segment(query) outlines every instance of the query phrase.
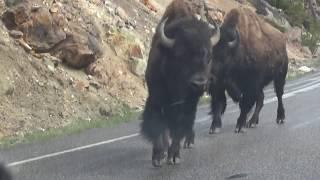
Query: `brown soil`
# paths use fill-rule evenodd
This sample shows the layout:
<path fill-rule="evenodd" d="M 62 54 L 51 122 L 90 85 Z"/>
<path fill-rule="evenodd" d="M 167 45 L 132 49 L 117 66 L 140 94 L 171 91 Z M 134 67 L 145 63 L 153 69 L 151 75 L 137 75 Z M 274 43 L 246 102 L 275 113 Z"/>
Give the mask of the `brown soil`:
<path fill-rule="evenodd" d="M 10 38 L 4 26 L 0 23 L 0 98 L 0 138 L 8 136 L 21 136 L 34 131 L 62 127 L 76 121 L 83 120 L 107 119 L 111 116 L 120 112 L 119 106 L 125 105 L 131 108 L 142 109 L 147 93 L 143 78 L 133 74 L 130 69 L 131 61 L 126 51 L 130 45 L 138 40 L 144 46 L 143 55 L 145 59 L 148 54 L 148 49 L 155 26 L 165 7 L 172 0 L 152 0 L 159 11 L 155 13 L 150 11 L 137 0 L 108 0 L 113 4 L 121 7 L 132 21 L 136 21 L 136 26 L 134 30 L 122 31 L 110 34 L 108 24 L 112 24 L 116 18 L 108 14 L 103 0 L 78 0 L 75 14 L 81 13 L 83 17 L 89 17 L 94 20 L 101 36 L 104 55 L 89 67 L 92 76 L 87 75 L 84 70 L 77 70 L 71 69 L 62 64 L 56 59 L 47 54 L 35 55 L 25 52 L 14 39 Z M 213 4 L 226 12 L 240 4 L 232 0 L 208 0 Z M 2 14 L 5 8 L 1 0 L 0 5 L 0 13 Z M 85 22 L 80 19 L 78 23 L 85 27 L 89 22 Z M 72 23 L 77 23 L 77 19 Z"/>

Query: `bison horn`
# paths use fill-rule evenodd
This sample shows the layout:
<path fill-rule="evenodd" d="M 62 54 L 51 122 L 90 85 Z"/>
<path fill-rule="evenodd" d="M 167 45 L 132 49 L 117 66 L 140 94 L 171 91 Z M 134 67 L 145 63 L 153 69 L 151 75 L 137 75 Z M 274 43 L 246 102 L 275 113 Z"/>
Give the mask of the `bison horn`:
<path fill-rule="evenodd" d="M 172 48 L 174 46 L 175 42 L 175 40 L 173 39 L 168 38 L 165 34 L 165 30 L 164 30 L 166 22 L 167 22 L 168 18 L 164 19 L 161 23 L 159 27 L 159 31 L 161 38 L 161 42 L 165 47 Z"/>
<path fill-rule="evenodd" d="M 228 42 L 228 46 L 231 48 L 234 48 L 238 43 L 240 37 L 239 34 L 238 30 L 236 30 L 236 36 L 233 41 Z"/>
<path fill-rule="evenodd" d="M 220 30 L 219 26 L 216 26 L 216 32 L 210 39 L 212 46 L 214 46 L 219 42 L 220 38 Z M 211 24 L 209 24 L 209 27 L 213 28 L 213 25 Z"/>

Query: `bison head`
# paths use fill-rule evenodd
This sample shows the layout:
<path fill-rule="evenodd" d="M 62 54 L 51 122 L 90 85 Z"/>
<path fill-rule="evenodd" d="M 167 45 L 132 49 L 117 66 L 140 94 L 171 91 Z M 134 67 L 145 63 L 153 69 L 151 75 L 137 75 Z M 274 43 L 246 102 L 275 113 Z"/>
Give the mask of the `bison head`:
<path fill-rule="evenodd" d="M 158 33 L 160 36 L 160 45 L 162 49 L 162 55 L 165 56 L 162 68 L 167 79 L 168 87 L 171 88 L 176 88 L 172 91 L 182 94 L 181 91 L 185 91 L 187 89 L 202 93 L 208 80 L 208 75 L 210 71 L 212 55 L 212 47 L 218 43 L 220 38 L 220 31 L 218 26 L 209 24 L 193 17 L 192 18 L 188 17 L 188 18 L 179 19 L 167 24 L 166 25 L 167 19 L 163 20 L 158 27 Z"/>
<path fill-rule="evenodd" d="M 221 37 L 219 43 L 215 48 L 215 49 L 219 49 L 216 51 L 224 51 L 229 53 L 228 51 L 232 49 L 234 49 L 239 46 L 240 41 L 240 37 L 239 32 L 237 28 L 237 26 L 239 23 L 239 12 L 235 10 L 231 10 L 227 15 L 221 27 Z"/>
<path fill-rule="evenodd" d="M 226 16 L 223 23 L 220 28 L 221 34 L 220 40 L 218 44 L 213 48 L 213 61 L 211 71 L 210 85 L 209 89 L 209 93 L 213 92 L 215 87 L 219 87 L 220 86 L 216 84 L 222 82 L 217 80 L 223 78 L 226 74 L 227 70 L 226 67 L 230 67 L 234 66 L 234 58 L 239 55 L 240 48 L 240 42 L 241 40 L 239 31 L 237 27 L 239 23 L 239 12 L 234 10 L 231 10 Z"/>

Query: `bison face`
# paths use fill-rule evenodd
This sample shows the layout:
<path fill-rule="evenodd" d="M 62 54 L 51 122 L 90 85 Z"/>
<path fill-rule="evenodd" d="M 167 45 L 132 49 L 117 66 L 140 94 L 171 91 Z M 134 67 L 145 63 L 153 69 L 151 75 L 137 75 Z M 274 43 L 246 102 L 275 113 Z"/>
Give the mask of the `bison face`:
<path fill-rule="evenodd" d="M 238 30 L 235 25 L 224 24 L 220 27 L 221 33 L 221 35 L 219 43 L 213 48 L 213 60 L 210 77 L 210 81 L 209 92 L 213 92 L 214 90 L 213 89 L 221 85 L 217 85 L 217 83 L 222 83 L 217 79 L 221 79 L 224 75 L 225 77 L 226 70 L 227 72 L 226 66 L 231 67 L 235 65 L 234 62 L 234 58 L 238 56 L 239 52 L 240 42 L 240 35 Z"/>
<path fill-rule="evenodd" d="M 166 57 L 165 60 L 165 74 L 170 88 L 176 88 L 172 91 L 176 91 L 182 96 L 186 90 L 186 89 L 191 90 L 187 92 L 196 92 L 202 94 L 207 83 L 211 66 L 210 64 L 212 59 L 212 47 L 216 45 L 220 38 L 220 31 L 218 27 L 206 23 L 200 20 L 193 18 L 185 18 L 169 24 L 164 28 L 165 21 L 160 24 L 159 29 L 161 36 L 161 46 Z"/>

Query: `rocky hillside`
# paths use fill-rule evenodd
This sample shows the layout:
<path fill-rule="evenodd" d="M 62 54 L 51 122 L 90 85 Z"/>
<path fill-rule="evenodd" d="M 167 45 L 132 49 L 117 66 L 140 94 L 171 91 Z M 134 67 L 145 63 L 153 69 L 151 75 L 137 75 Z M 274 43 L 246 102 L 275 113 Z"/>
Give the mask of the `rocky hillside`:
<path fill-rule="evenodd" d="M 50 128 L 62 127 L 77 121 L 106 120 L 112 116 L 121 114 L 124 108 L 142 110 L 147 93 L 143 79 L 150 41 L 155 29 L 156 24 L 169 0 L 74 0 L 70 1 L 62 0 L 7 0 L 0 2 L 0 11 L 2 19 L 0 23 L 0 68 L 1 72 L 0 79 L 0 139 L 9 136 L 23 136 L 27 133 L 39 130 L 44 131 Z M 288 50 L 291 61 L 291 69 L 295 71 L 305 65 L 313 56 L 307 48 L 301 46 L 301 29 L 288 29 Z M 232 8 L 244 5 L 256 10 L 253 6 L 246 1 L 218 0 L 209 0 L 210 5 L 217 7 L 225 14 Z"/>

